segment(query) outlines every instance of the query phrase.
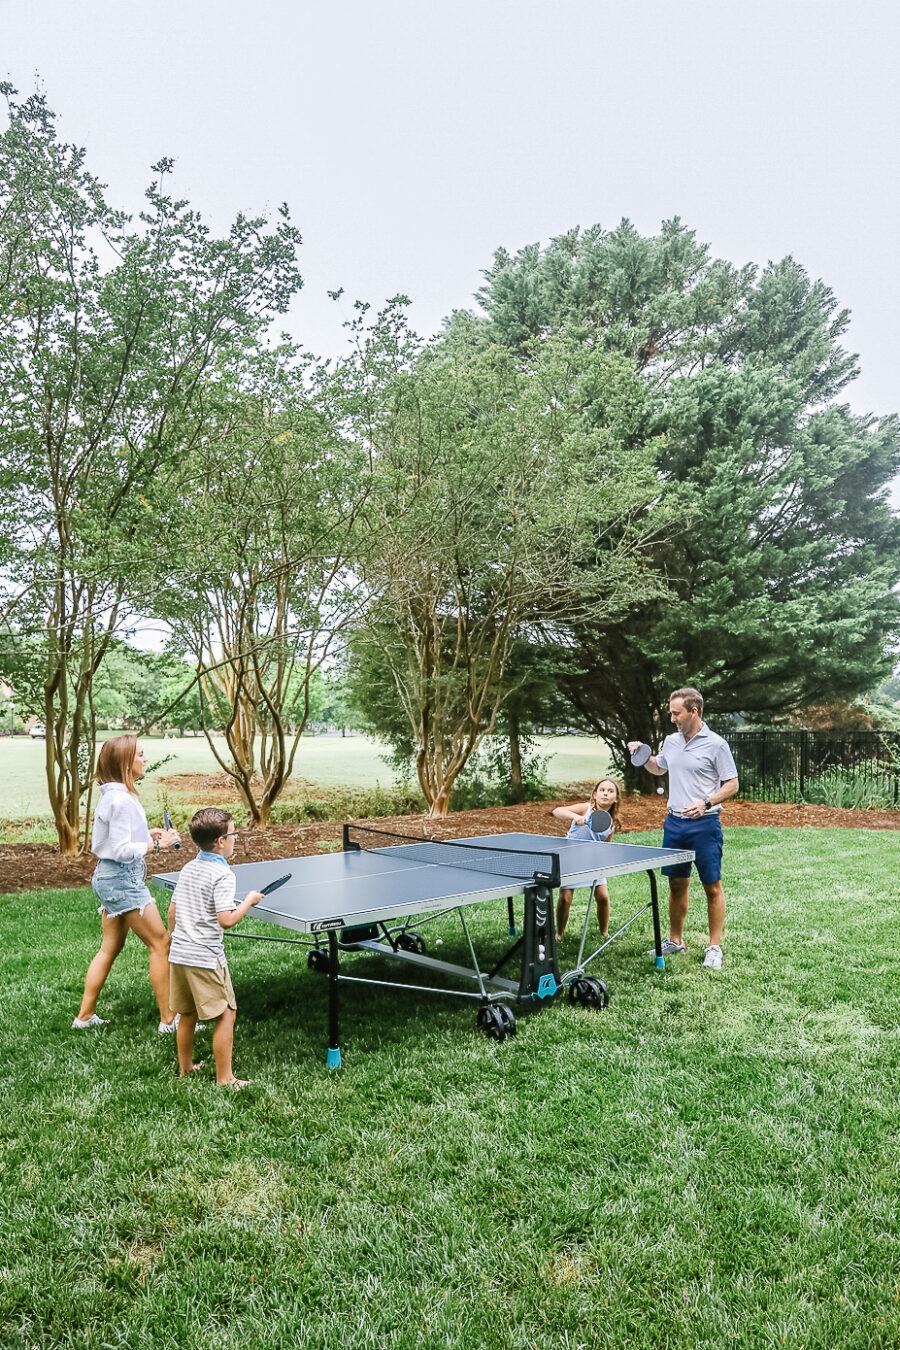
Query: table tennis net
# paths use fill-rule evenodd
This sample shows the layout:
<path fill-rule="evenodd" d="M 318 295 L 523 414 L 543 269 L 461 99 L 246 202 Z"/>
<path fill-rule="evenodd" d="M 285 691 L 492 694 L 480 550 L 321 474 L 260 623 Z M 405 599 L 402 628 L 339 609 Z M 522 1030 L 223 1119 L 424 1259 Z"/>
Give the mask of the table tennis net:
<path fill-rule="evenodd" d="M 528 882 L 538 877 L 555 889 L 560 885 L 560 868 L 559 855 L 553 851 L 512 849 L 491 845 L 478 845 L 448 840 L 427 839 L 369 827 L 345 824 L 343 830 L 344 850 L 377 851 L 381 854 L 395 855 L 405 860 L 458 868 Z"/>

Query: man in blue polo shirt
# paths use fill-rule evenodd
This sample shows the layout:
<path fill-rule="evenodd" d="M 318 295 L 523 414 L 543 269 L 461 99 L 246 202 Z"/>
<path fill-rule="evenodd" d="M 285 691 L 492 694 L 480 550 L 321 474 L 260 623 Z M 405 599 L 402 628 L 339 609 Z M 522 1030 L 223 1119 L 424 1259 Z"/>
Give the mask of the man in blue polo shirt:
<path fill-rule="evenodd" d="M 689 687 L 673 691 L 669 700 L 670 717 L 677 730 L 666 738 L 661 750 L 644 765 L 653 776 L 669 775 L 669 798 L 663 838 L 664 847 L 694 850 L 697 870 L 707 896 L 709 936 L 703 962 L 706 968 L 721 969 L 723 932 L 726 904 L 721 879 L 723 840 L 720 816 L 721 804 L 738 791 L 737 768 L 726 740 L 712 732 L 702 720 L 703 698 L 697 689 Z M 691 864 L 680 864 L 661 869 L 669 879 L 670 932 L 661 949 L 667 955 L 686 952 L 683 931 L 688 910 Z M 641 742 L 628 742 L 629 751 L 633 751 Z"/>

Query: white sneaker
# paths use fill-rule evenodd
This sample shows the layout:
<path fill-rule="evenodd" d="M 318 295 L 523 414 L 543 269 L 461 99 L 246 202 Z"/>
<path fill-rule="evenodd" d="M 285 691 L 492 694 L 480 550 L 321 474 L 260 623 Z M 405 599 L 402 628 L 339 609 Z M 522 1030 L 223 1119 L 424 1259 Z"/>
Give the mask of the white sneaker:
<path fill-rule="evenodd" d="M 668 936 L 661 942 L 661 952 L 663 956 L 685 953 L 687 949 L 683 942 L 679 943 L 672 941 Z M 656 954 L 655 948 L 650 948 L 647 954 L 652 955 Z"/>
<path fill-rule="evenodd" d="M 710 945 L 706 949 L 702 965 L 706 968 L 718 970 L 722 969 L 723 959 L 723 955 L 720 947 L 716 945 Z"/>
<path fill-rule="evenodd" d="M 158 1035 L 166 1035 L 176 1033 L 180 1018 L 180 1014 L 176 1013 L 172 1022 L 168 1023 L 160 1021 L 158 1028 Z"/>
<path fill-rule="evenodd" d="M 84 1029 L 100 1027 L 108 1024 L 109 1019 L 102 1019 L 96 1013 L 87 1019 L 74 1018 L 72 1025 L 72 1029 Z"/>

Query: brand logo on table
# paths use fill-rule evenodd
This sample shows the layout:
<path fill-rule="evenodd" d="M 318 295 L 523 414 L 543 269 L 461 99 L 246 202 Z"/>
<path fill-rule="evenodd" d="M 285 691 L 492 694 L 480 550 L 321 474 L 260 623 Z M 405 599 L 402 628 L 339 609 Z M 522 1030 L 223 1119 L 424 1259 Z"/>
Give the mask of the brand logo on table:
<path fill-rule="evenodd" d="M 324 932 L 344 927 L 346 921 L 342 918 L 333 918 L 315 921 L 311 925 L 310 931 L 315 932 Z"/>

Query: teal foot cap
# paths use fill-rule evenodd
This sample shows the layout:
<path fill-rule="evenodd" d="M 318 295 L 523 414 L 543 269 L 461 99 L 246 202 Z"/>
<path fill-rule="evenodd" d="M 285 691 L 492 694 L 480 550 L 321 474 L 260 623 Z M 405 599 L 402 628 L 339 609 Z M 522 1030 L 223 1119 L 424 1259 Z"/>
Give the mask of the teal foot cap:
<path fill-rule="evenodd" d="M 337 1068 L 341 1067 L 341 1053 L 340 1048 L 334 1047 L 328 1047 L 326 1063 L 328 1068 Z"/>

